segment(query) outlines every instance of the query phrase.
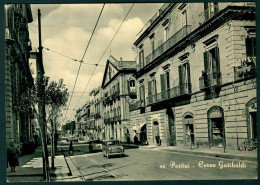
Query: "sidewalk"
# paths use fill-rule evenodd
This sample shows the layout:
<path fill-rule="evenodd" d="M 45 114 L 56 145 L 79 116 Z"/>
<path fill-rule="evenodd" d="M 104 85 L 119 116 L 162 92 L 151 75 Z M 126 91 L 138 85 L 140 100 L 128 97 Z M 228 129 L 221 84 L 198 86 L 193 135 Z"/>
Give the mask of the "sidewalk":
<path fill-rule="evenodd" d="M 43 181 L 43 176 L 42 157 L 42 153 L 41 149 L 37 148 L 35 152 L 35 153 L 19 157 L 19 162 L 20 166 L 16 167 L 16 172 L 10 172 L 10 167 L 7 168 L 7 174 L 6 172 L 8 182 L 39 182 Z M 58 178 L 64 178 L 69 177 L 69 170 L 63 155 L 57 155 L 54 160 L 55 164 L 55 169 L 50 171 L 52 181 Z M 51 166 L 51 161 L 49 156 L 49 163 Z"/>
<path fill-rule="evenodd" d="M 192 147 L 194 147 L 191 151 L 190 146 L 162 146 L 148 145 L 146 146 L 140 146 L 139 149 L 142 150 L 168 151 L 172 152 L 185 153 L 196 155 L 204 156 L 215 157 L 231 159 L 247 160 L 255 162 L 257 162 L 257 151 L 246 151 L 230 150 L 226 150 L 225 154 L 223 148 L 195 148 L 195 146 Z"/>

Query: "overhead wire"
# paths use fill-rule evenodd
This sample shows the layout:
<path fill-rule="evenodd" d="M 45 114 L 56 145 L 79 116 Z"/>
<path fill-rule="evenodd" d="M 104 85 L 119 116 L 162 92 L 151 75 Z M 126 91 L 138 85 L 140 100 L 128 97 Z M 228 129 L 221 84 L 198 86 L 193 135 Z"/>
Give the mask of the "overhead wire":
<path fill-rule="evenodd" d="M 84 62 L 85 61 L 76 59 L 61 53 L 46 47 L 42 47 L 48 51 L 50 51 L 57 54 L 70 59 L 77 62 L 81 62 L 82 61 L 82 64 L 92 65 L 96 65 L 96 64 Z M 97 65 L 100 66 L 106 66 L 104 65 Z"/>
<path fill-rule="evenodd" d="M 65 114 L 65 118 L 67 117 L 67 113 L 72 99 L 76 84 L 79 74 L 83 60 L 87 51 L 93 36 L 96 29 L 98 23 L 102 14 L 103 10 L 105 6 L 105 3 L 104 3 L 100 12 L 97 20 L 93 30 L 90 38 L 88 42 L 87 46 L 85 50 L 82 58 L 80 62 L 80 63 L 76 77 L 72 92 L 71 96 L 70 97 L 69 103 L 67 107 L 66 113 Z M 95 69 L 97 66 L 98 65 L 95 65 Z"/>
<path fill-rule="evenodd" d="M 126 19 L 132 9 L 134 5 L 134 2 L 129 9 L 127 13 L 121 23 L 114 35 L 111 40 L 104 52 L 98 62 L 97 65 L 99 65 L 99 64 L 107 51 L 109 48 L 114 39 L 122 26 Z M 73 109 L 74 111 L 77 107 L 80 101 L 83 96 L 84 93 L 88 86 L 93 75 L 95 71 L 97 66 L 94 67 L 96 68 L 94 68 L 92 73 L 86 86 L 77 103 L 74 109 Z M 71 119 L 71 116 L 70 117 Z"/>

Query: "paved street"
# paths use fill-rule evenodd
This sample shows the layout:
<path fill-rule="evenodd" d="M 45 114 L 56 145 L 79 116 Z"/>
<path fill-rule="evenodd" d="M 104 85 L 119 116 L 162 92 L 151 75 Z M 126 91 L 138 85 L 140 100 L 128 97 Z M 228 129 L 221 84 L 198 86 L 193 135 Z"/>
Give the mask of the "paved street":
<path fill-rule="evenodd" d="M 72 162 L 69 163 L 74 177 L 81 176 L 83 180 L 185 180 L 208 179 L 251 179 L 257 177 L 257 167 L 256 163 L 248 161 L 242 161 L 200 156 L 189 154 L 185 154 L 167 151 L 144 150 L 136 149 L 131 149 L 124 152 L 126 153 L 125 157 L 112 157 L 108 159 L 104 157 L 101 152 L 97 153 L 71 156 Z M 240 167 L 242 168 L 230 167 L 233 160 L 233 164 L 238 164 L 240 161 Z M 211 167 L 198 167 L 202 166 L 202 162 Z M 224 168 L 220 169 L 223 163 Z"/>

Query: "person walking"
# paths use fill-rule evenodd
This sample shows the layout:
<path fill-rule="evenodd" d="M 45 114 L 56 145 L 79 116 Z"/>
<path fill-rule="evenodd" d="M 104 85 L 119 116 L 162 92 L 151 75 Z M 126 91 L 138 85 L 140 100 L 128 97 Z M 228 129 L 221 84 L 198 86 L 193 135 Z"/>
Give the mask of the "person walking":
<path fill-rule="evenodd" d="M 13 142 L 10 142 L 9 147 L 7 149 L 7 158 L 9 165 L 11 168 L 11 172 L 15 172 L 15 167 L 18 166 L 19 166 L 19 161 L 18 157 L 20 154 L 20 153 L 19 149 L 15 146 Z"/>

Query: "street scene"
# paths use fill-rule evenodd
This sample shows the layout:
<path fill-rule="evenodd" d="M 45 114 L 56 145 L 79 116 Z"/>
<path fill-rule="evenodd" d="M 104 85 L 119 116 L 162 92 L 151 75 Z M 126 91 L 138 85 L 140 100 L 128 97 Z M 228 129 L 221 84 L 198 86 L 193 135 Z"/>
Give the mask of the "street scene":
<path fill-rule="evenodd" d="M 6 170 L 7 182 L 44 182 L 110 181 L 175 180 L 215 180 L 258 179 L 257 146 L 257 127 L 256 36 L 256 6 L 254 2 L 175 2 L 171 3 L 127 3 L 71 4 L 5 4 L 5 105 L 7 166 Z"/>

